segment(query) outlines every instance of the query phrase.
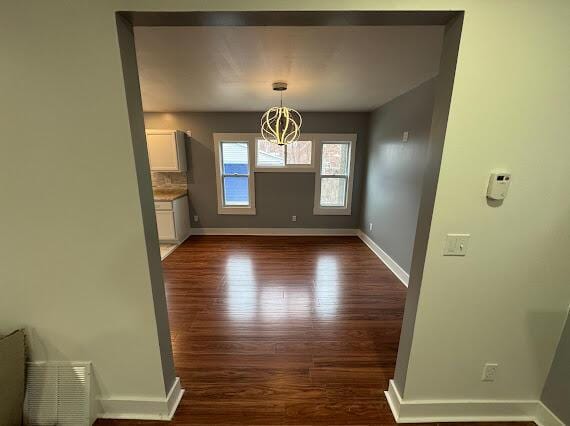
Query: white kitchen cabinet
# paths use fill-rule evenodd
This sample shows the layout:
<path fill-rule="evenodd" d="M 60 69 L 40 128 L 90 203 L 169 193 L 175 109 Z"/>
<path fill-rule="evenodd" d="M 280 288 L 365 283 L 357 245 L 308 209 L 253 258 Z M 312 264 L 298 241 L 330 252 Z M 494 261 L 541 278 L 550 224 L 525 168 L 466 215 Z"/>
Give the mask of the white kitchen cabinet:
<path fill-rule="evenodd" d="M 174 214 L 172 210 L 166 211 L 156 211 L 156 219 L 159 238 L 160 241 L 172 241 L 176 240 L 176 231 L 174 219 Z"/>
<path fill-rule="evenodd" d="M 190 216 L 188 196 L 184 196 L 171 201 L 155 201 L 155 208 L 156 218 L 159 240 L 162 242 L 167 242 L 182 243 L 191 233 Z"/>
<path fill-rule="evenodd" d="M 184 132 L 176 130 L 146 130 L 146 135 L 148 152 L 151 171 L 174 172 L 183 172 L 187 170 L 187 165 L 185 147 L 185 136 Z"/>

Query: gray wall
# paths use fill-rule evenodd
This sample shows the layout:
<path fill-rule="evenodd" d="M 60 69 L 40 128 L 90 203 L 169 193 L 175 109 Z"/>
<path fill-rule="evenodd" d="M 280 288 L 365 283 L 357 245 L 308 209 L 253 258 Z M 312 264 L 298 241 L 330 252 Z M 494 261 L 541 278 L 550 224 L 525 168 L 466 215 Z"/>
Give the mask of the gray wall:
<path fill-rule="evenodd" d="M 117 22 L 117 28 L 127 105 L 137 177 L 138 184 L 138 192 L 142 207 L 142 215 L 149 269 L 160 352 L 165 393 L 168 393 L 176 378 L 171 342 L 169 323 L 158 241 L 157 226 L 153 208 L 154 204 L 152 192 L 148 185 L 141 185 L 140 182 L 148 183 L 150 179 L 150 172 L 146 143 L 144 121 L 142 113 L 142 104 L 136 57 L 134 34 L 131 24 L 119 16 Z"/>
<path fill-rule="evenodd" d="M 364 156 L 367 137 L 369 113 L 303 113 L 303 131 L 310 133 L 357 133 L 354 185 L 352 206 L 352 216 L 317 216 L 313 215 L 315 173 L 255 173 L 256 207 L 257 214 L 253 216 L 221 215 L 217 214 L 216 184 L 213 145 L 213 133 L 251 133 L 258 132 L 261 113 L 249 112 L 182 112 L 180 113 L 145 113 L 145 124 L 147 128 L 163 128 L 189 130 L 193 133 L 191 140 L 187 145 L 189 170 L 188 183 L 192 215 L 199 215 L 199 223 L 192 222 L 193 227 L 244 227 L 255 228 L 278 227 L 321 228 L 357 228 L 359 224 Z M 297 222 L 291 222 L 291 215 L 297 215 Z"/>
<path fill-rule="evenodd" d="M 428 142 L 431 124 L 435 84 L 433 79 L 413 90 L 402 95 L 381 107 L 372 113 L 370 121 L 370 133 L 364 189 L 361 229 L 405 270 L 409 273 L 410 269 L 419 207 L 422 191 L 422 182 L 426 164 Z M 403 131 L 409 131 L 409 138 L 407 142 L 402 142 Z M 369 230 L 369 223 L 373 223 L 373 230 Z"/>
<path fill-rule="evenodd" d="M 413 251 L 408 290 L 396 365 L 394 376 L 394 383 L 403 398 L 407 395 L 406 384 L 411 357 L 412 343 L 415 332 L 416 317 L 422 285 L 424 268 L 438 183 L 448 119 L 463 22 L 463 15 L 446 25 L 440 61 L 439 74 L 435 80 L 433 107 L 430 133 L 427 150 L 427 159 L 422 184 L 422 196 L 420 202 Z"/>
<path fill-rule="evenodd" d="M 554 360 L 551 367 L 542 395 L 542 402 L 566 424 L 570 424 L 570 321 L 567 319 L 564 330 L 561 337 Z"/>

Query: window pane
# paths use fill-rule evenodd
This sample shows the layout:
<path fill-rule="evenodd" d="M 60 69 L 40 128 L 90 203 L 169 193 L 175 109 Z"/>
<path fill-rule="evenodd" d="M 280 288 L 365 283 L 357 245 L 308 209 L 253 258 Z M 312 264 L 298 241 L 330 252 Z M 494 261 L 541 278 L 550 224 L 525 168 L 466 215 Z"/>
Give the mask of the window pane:
<path fill-rule="evenodd" d="M 267 167 L 283 167 L 285 164 L 285 147 L 266 141 L 263 139 L 258 139 L 256 144 L 257 148 L 256 162 L 258 166 Z"/>
<path fill-rule="evenodd" d="M 302 165 L 311 165 L 312 145 L 312 141 L 297 141 L 287 146 L 287 164 Z"/>
<path fill-rule="evenodd" d="M 224 203 L 227 206 L 248 206 L 249 204 L 248 177 L 228 176 L 223 177 Z"/>
<path fill-rule="evenodd" d="M 346 178 L 321 178 L 321 186 L 320 205 L 326 207 L 344 207 L 346 198 L 346 185 L 347 181 Z"/>
<path fill-rule="evenodd" d="M 349 144 L 345 143 L 324 143 L 322 146 L 321 175 L 348 175 Z"/>
<path fill-rule="evenodd" d="M 248 174 L 249 170 L 248 157 L 248 144 L 245 142 L 222 142 L 222 150 L 223 174 Z"/>

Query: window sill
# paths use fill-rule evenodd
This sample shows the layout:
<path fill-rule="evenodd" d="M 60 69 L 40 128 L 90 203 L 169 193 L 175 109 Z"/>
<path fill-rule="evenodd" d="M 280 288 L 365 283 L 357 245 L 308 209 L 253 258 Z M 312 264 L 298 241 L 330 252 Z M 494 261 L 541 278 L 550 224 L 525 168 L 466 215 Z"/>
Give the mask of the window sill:
<path fill-rule="evenodd" d="M 316 171 L 315 166 L 298 166 L 292 167 L 294 166 L 282 167 L 264 167 L 256 166 L 254 171 L 257 173 L 263 173 L 267 172 L 274 173 L 292 173 L 290 172 L 297 173 L 315 173 Z"/>
<path fill-rule="evenodd" d="M 313 211 L 314 216 L 315 215 L 322 215 L 341 216 L 339 215 L 350 216 L 351 214 L 351 209 L 349 208 L 338 208 L 330 207 L 332 208 L 320 207 L 315 207 Z"/>
<path fill-rule="evenodd" d="M 218 210 L 218 214 L 223 215 L 256 215 L 256 211 L 255 207 L 219 207 Z"/>

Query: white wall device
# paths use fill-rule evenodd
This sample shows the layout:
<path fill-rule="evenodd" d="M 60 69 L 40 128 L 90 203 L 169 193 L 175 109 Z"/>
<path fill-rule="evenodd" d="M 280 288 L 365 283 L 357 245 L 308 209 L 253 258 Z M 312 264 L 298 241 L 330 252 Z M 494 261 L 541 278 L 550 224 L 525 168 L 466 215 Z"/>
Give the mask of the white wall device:
<path fill-rule="evenodd" d="M 497 200 L 502 200 L 506 198 L 506 197 L 511 180 L 511 176 L 510 173 L 492 173 L 490 176 L 486 197 L 490 199 Z"/>
<path fill-rule="evenodd" d="M 466 255 L 470 234 L 447 234 L 445 241 L 443 256 L 464 256 Z"/>

